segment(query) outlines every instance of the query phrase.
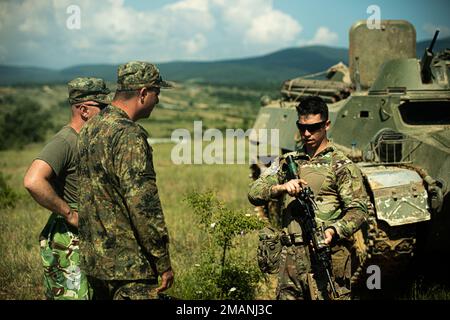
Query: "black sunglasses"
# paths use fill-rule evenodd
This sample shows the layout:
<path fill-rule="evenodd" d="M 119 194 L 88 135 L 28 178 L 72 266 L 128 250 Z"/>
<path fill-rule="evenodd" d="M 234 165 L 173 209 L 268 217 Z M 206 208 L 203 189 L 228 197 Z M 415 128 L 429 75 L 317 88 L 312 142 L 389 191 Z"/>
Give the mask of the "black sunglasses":
<path fill-rule="evenodd" d="M 297 127 L 301 132 L 305 132 L 306 130 L 311 133 L 315 132 L 322 128 L 326 122 L 326 121 L 327 120 L 316 123 L 310 124 L 301 124 L 297 119 L 296 123 Z"/>

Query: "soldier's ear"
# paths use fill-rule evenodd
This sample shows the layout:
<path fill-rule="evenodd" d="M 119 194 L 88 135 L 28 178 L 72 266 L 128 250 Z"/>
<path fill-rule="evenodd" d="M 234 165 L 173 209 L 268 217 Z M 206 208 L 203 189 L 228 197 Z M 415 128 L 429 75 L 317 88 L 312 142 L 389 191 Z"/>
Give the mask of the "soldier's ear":
<path fill-rule="evenodd" d="M 144 87 L 140 89 L 139 92 L 139 98 L 142 99 L 140 100 L 145 99 L 145 97 L 146 97 L 148 93 L 148 89 L 145 87 Z"/>
<path fill-rule="evenodd" d="M 89 110 L 87 106 L 83 104 L 79 106 L 80 113 L 83 119 L 88 118 L 89 116 Z"/>
<path fill-rule="evenodd" d="M 138 92 L 137 97 L 138 101 L 140 104 L 144 104 L 145 98 L 147 94 L 147 90 L 144 86 L 144 88 L 138 89 Z"/>

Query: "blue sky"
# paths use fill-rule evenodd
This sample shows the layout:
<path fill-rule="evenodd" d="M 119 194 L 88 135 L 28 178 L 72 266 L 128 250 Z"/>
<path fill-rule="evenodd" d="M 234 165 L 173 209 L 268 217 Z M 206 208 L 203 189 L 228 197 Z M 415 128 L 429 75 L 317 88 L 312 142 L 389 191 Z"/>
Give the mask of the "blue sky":
<path fill-rule="evenodd" d="M 80 0 L 1 0 L 0 5 L 0 64 L 48 67 L 57 69 L 80 64 L 103 63 L 119 63 L 129 60 L 140 59 L 158 63 L 176 60 L 217 60 L 261 55 L 289 47 L 322 44 L 339 47 L 348 47 L 348 30 L 356 20 L 367 19 L 373 13 L 367 13 L 367 8 L 375 4 L 380 10 L 381 19 L 402 19 L 410 21 L 416 28 L 417 40 L 430 39 L 436 26 L 440 28 L 442 37 L 450 36 L 449 2 L 442 0 L 412 1 L 400 0 L 345 0 L 341 1 L 321 0 L 166 0 L 102 0 L 98 1 Z M 79 13 L 67 9 L 74 4 Z"/>

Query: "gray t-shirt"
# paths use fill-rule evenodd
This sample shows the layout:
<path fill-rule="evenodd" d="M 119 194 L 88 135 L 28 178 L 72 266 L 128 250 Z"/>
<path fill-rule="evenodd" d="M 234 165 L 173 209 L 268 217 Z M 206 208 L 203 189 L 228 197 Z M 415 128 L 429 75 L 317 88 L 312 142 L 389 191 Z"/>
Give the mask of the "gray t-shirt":
<path fill-rule="evenodd" d="M 77 148 L 78 133 L 70 126 L 65 126 L 50 140 L 36 158 L 49 164 L 56 176 L 51 182 L 51 183 L 58 195 L 64 199 L 68 204 L 76 204 L 78 201 L 77 187 L 78 189 L 78 179 L 76 170 Z"/>

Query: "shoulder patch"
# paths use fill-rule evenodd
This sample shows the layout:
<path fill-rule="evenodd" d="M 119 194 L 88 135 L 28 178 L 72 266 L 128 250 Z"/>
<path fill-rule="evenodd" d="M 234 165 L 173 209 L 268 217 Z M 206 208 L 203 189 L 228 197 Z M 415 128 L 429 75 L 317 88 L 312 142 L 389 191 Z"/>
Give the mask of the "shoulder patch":
<path fill-rule="evenodd" d="M 338 151 L 333 153 L 332 170 L 336 172 L 340 171 L 341 170 L 346 166 L 350 164 L 353 164 L 353 162 L 342 153 L 337 150 Z"/>

